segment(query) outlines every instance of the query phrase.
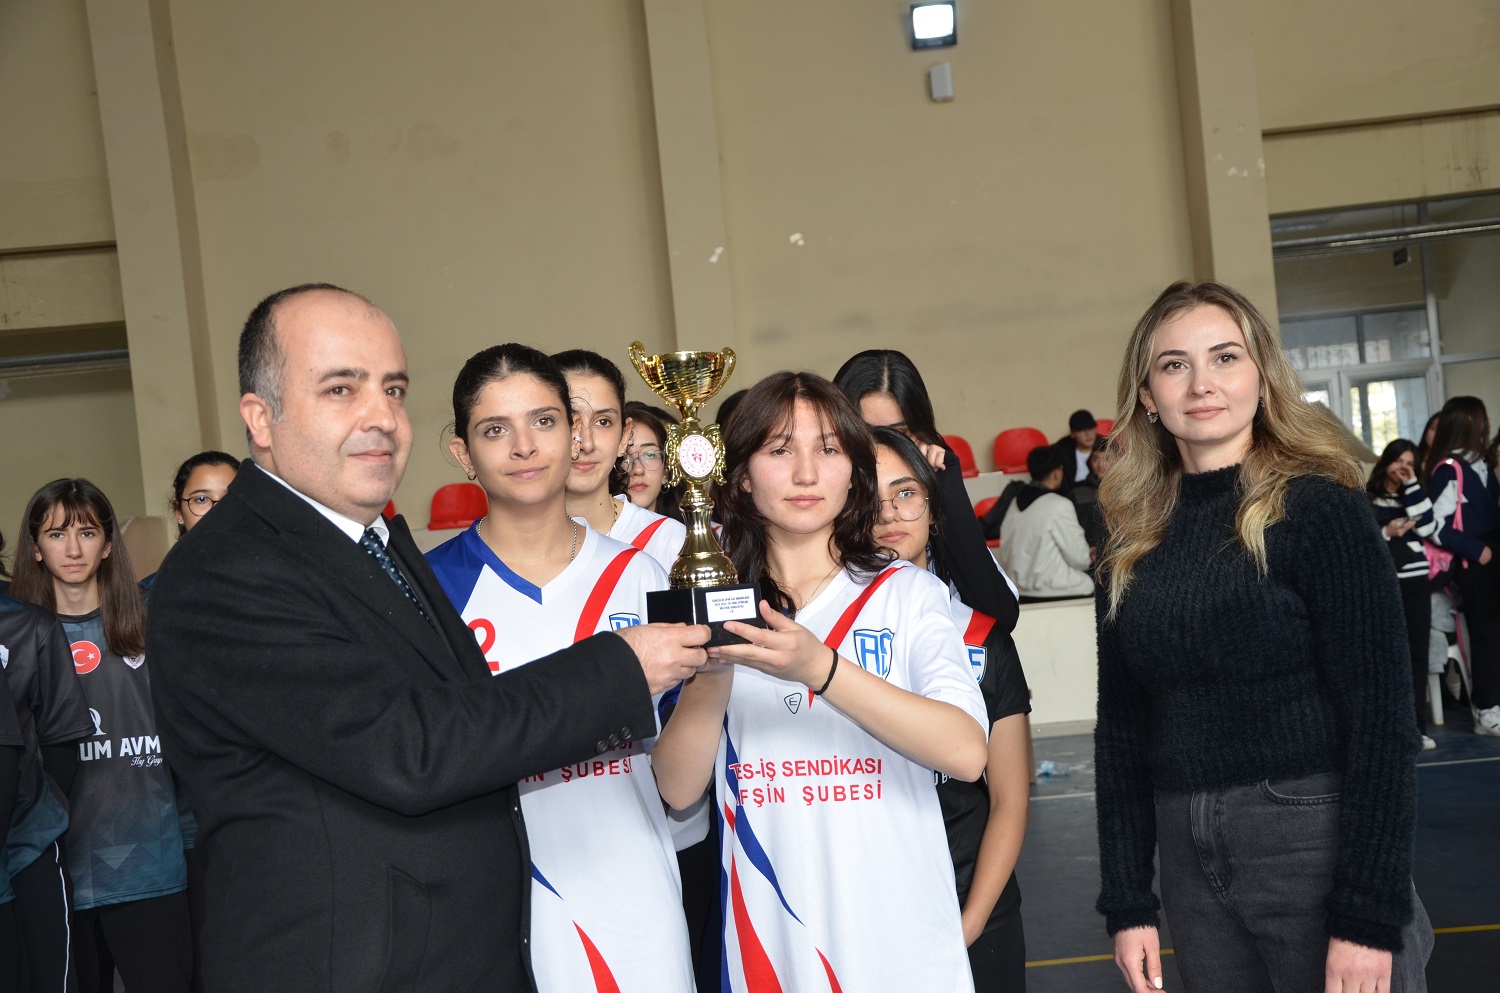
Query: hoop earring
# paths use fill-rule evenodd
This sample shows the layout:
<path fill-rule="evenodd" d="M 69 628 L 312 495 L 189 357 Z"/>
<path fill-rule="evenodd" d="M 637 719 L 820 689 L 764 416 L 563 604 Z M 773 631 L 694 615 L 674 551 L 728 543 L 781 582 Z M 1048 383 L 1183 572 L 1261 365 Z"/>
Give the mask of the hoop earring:
<path fill-rule="evenodd" d="M 466 476 L 468 480 L 473 481 L 477 480 L 477 471 L 473 467 L 469 467 L 466 472 Z"/>
<path fill-rule="evenodd" d="M 1154 411 L 1147 411 L 1147 418 L 1149 423 L 1154 424 L 1158 423 L 1159 415 Z"/>

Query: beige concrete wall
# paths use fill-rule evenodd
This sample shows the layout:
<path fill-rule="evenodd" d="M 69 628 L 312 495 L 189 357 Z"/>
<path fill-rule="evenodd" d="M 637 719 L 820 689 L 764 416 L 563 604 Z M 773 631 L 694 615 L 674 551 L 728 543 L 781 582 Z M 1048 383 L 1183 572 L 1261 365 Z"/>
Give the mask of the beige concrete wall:
<path fill-rule="evenodd" d="M 0 108 L 0 166 L 0 251 L 113 243 L 117 216 L 135 221 L 127 286 L 95 279 L 116 310 L 173 297 L 172 340 L 192 349 L 199 397 L 214 417 L 194 417 L 156 367 L 138 370 L 134 397 L 88 388 L 74 406 L 55 393 L 51 415 L 66 430 L 71 409 L 102 411 L 115 439 L 94 455 L 149 503 L 167 455 L 158 442 L 182 405 L 183 457 L 203 440 L 240 452 L 234 346 L 246 311 L 267 291 L 308 279 L 331 279 L 368 294 L 394 314 L 412 353 L 417 452 L 397 503 L 418 519 L 433 488 L 457 477 L 440 447 L 451 377 L 467 354 L 502 339 L 594 347 L 621 361 L 633 337 L 653 347 L 737 345 L 744 360 L 733 389 L 779 367 L 833 371 L 848 354 L 873 345 L 910 350 L 930 381 L 943 429 L 969 436 L 983 463 L 997 429 L 1027 422 L 1055 434 L 1076 405 L 1109 415 L 1123 336 L 1160 287 L 1194 271 L 1194 216 L 1184 161 L 1207 153 L 1213 134 L 1184 148 L 1179 87 L 1180 52 L 1168 0 L 964 5 L 957 48 L 915 54 L 905 45 L 906 0 L 813 5 L 785 0 L 578 0 L 565 4 L 264 3 L 250 6 L 151 0 L 94 3 L 93 40 L 83 0 L 17 0 L 0 8 L 0 83 L 38 96 Z M 1423 14 L 1453 62 L 1437 66 L 1394 2 L 1377 1 L 1346 51 L 1328 14 L 1278 0 L 1254 13 L 1254 95 L 1199 67 L 1191 73 L 1221 107 L 1259 105 L 1263 128 L 1342 128 L 1273 133 L 1266 141 L 1266 197 L 1271 211 L 1339 205 L 1324 174 L 1372 148 L 1366 129 L 1427 128 L 1410 160 L 1463 186 L 1489 183 L 1490 118 L 1483 113 L 1489 2 L 1441 0 Z M 125 93 L 152 70 L 161 78 L 153 152 L 170 161 L 180 134 L 187 164 L 151 195 L 180 213 L 173 238 L 155 238 L 149 205 L 110 202 L 109 179 L 142 189 L 142 157 L 107 172 L 93 68 L 108 68 L 113 149 L 134 155 Z M 1333 189 L 1392 196 L 1415 185 L 1370 165 Z M 927 98 L 926 69 L 952 62 L 958 99 L 937 105 Z M 1469 117 L 1343 128 L 1342 124 L 1468 108 Z M 1199 24 L 1224 15 L 1223 0 L 1178 0 Z M 717 156 L 684 121 L 712 110 Z M 1212 237 L 1264 234 L 1233 210 Z M 703 251 L 721 223 L 695 214 L 695 203 L 722 209 L 723 252 Z M 151 444 L 152 479 L 142 482 L 136 412 Z M 108 299 L 66 311 L 109 322 Z M 701 84 L 712 102 L 652 90 Z M 159 314 L 133 313 L 133 347 Z M 1322 38 L 1316 73 L 1308 67 L 1307 37 Z M 1454 127 L 1473 137 L 1434 155 Z M 190 330 L 200 292 L 205 344 Z M 1405 85 L 1369 83 L 1391 66 Z"/>
<path fill-rule="evenodd" d="M 139 455 L 135 439 L 129 371 L 119 370 L 0 380 L 9 394 L 0 400 L 0 435 L 3 439 L 4 471 L 0 473 L 0 530 L 6 535 L 8 548 L 13 552 L 20 521 L 28 499 L 40 486 L 56 478 L 83 476 L 98 484 L 111 499 L 119 515 L 137 515 L 148 511 L 139 494 L 143 492 Z M 148 509 L 159 514 L 169 494 L 169 479 L 151 491 L 160 500 Z"/>
<path fill-rule="evenodd" d="M 1246 5 L 1253 22 L 1262 126 L 1270 131 L 1407 117 L 1421 117 L 1500 105 L 1500 3 L 1495 0 L 1362 0 L 1358 3 L 1314 3 L 1274 0 Z"/>
<path fill-rule="evenodd" d="M 507 339 L 546 347 L 593 346 L 621 362 L 633 337 L 657 348 L 670 342 L 671 318 L 643 17 L 638 5 L 610 0 L 548 4 L 413 5 L 399 2 L 307 4 L 275 0 L 253 5 L 173 3 L 172 15 L 197 206 L 222 434 L 231 451 L 240 451 L 234 341 L 250 307 L 269 291 L 308 280 L 330 280 L 369 295 L 392 314 L 407 342 L 414 382 L 411 400 L 417 447 L 397 504 L 415 518 L 436 486 L 460 478 L 441 443 L 452 380 L 463 360 L 478 349 Z"/>
<path fill-rule="evenodd" d="M 826 4 L 767 0 L 711 3 L 708 10 L 737 321 L 747 346 L 746 377 L 795 366 L 832 374 L 846 357 L 868 346 L 904 348 L 917 360 L 934 396 L 940 428 L 968 436 L 985 466 L 990 441 L 1000 428 L 1028 424 L 1062 434 L 1069 411 L 1083 405 L 1104 416 L 1113 406 L 1114 379 L 1128 329 L 1163 285 L 1193 269 L 1169 19 L 1165 4 L 1134 1 L 1087 6 L 1049 3 L 971 4 L 961 8 L 958 47 L 915 54 L 903 42 L 904 3 Z M 945 60 L 953 65 L 956 100 L 934 105 L 926 91 L 926 69 Z"/>
<path fill-rule="evenodd" d="M 0 90 L 11 97 L 0 102 L 0 353 L 9 356 L 120 346 L 123 317 L 107 172 L 83 0 L 14 0 L 0 5 Z M 144 510 L 129 372 L 112 372 L 0 378 L 0 449 L 4 452 L 0 483 L 0 527 L 12 547 L 25 504 L 37 487 L 59 476 L 89 475 L 130 515 Z"/>

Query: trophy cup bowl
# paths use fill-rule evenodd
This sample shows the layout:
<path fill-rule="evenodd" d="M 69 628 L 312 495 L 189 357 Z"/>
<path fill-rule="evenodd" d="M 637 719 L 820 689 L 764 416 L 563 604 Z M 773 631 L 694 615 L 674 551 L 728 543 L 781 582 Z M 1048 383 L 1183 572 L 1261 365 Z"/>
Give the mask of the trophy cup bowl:
<path fill-rule="evenodd" d="M 679 409 L 685 419 L 690 415 L 695 421 L 697 409 L 718 393 L 733 371 L 736 361 L 735 352 L 727 348 L 721 351 L 683 351 L 647 356 L 640 341 L 630 345 L 630 356 L 632 363 L 647 385 L 661 398 Z"/>
<path fill-rule="evenodd" d="M 732 348 L 719 351 L 682 351 L 648 356 L 638 340 L 629 347 L 631 362 L 651 390 L 681 413 L 681 424 L 669 426 L 666 450 L 667 471 L 665 487 L 685 483 L 682 506 L 687 532 L 682 548 L 669 573 L 669 589 L 647 594 L 648 621 L 708 624 L 713 632 L 709 645 L 733 644 L 745 640 L 722 629 L 728 619 L 765 627 L 759 612 L 760 593 L 756 584 L 741 584 L 735 566 L 719 544 L 712 525 L 709 483 L 724 481 L 724 451 L 718 425 L 703 425 L 697 417 L 699 409 L 725 385 L 737 361 Z"/>

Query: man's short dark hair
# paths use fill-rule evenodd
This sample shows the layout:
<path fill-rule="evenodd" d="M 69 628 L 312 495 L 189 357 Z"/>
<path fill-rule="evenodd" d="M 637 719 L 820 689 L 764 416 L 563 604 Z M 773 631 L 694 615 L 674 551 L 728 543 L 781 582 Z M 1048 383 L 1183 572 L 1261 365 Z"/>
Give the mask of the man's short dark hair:
<path fill-rule="evenodd" d="M 1055 470 L 1063 468 L 1065 463 L 1064 453 L 1051 446 L 1039 446 L 1034 448 L 1028 453 L 1026 461 L 1028 472 L 1034 482 L 1041 483 Z"/>
<path fill-rule="evenodd" d="M 1097 423 L 1091 412 L 1085 409 L 1081 409 L 1074 412 L 1069 418 L 1069 429 L 1070 433 L 1086 430 L 1097 429 Z"/>
<path fill-rule="evenodd" d="M 266 402 L 274 420 L 279 420 L 282 412 L 282 392 L 285 358 L 275 335 L 275 309 L 284 300 L 307 292 L 329 290 L 350 295 L 369 303 L 364 297 L 331 283 L 314 282 L 302 284 L 275 292 L 260 301 L 252 310 L 245 323 L 238 344 L 238 375 L 241 395 L 254 393 Z"/>

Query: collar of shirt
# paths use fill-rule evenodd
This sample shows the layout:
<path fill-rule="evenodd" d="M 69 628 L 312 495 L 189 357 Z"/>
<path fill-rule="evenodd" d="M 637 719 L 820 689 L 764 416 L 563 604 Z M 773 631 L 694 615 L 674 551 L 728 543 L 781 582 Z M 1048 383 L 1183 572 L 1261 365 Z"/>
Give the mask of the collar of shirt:
<path fill-rule="evenodd" d="M 261 471 L 307 503 L 353 541 L 357 543 L 362 540 L 366 526 L 330 508 L 316 500 L 297 490 L 283 479 L 261 466 Z M 389 529 L 383 516 L 378 516 L 368 527 L 374 529 L 383 545 L 387 545 L 389 540 Z"/>

